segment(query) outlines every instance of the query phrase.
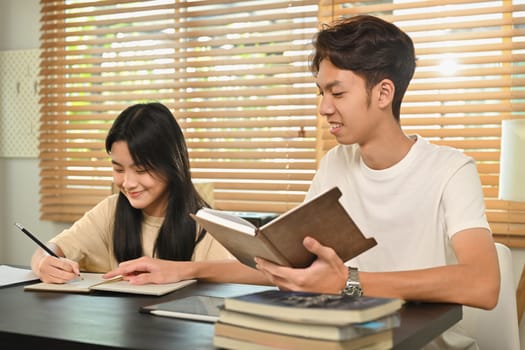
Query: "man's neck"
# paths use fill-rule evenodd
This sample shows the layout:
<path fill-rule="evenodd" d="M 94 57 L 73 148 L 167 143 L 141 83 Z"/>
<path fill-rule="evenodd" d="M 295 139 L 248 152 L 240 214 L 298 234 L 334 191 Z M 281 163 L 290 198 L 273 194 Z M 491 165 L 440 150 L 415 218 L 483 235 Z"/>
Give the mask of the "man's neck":
<path fill-rule="evenodd" d="M 382 170 L 393 166 L 403 159 L 408 153 L 416 140 L 415 136 L 411 137 L 406 135 L 400 129 L 400 132 L 395 132 L 388 135 L 383 135 L 379 138 L 364 145 L 360 145 L 361 149 L 361 156 L 365 164 L 370 168 L 376 170 Z"/>

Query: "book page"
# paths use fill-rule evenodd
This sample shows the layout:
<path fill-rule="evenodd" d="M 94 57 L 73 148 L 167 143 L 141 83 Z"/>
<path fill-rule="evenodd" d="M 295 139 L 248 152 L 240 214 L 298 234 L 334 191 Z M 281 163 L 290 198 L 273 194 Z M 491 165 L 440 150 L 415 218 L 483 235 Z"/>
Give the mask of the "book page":
<path fill-rule="evenodd" d="M 223 211 L 206 208 L 201 208 L 195 215 L 224 226 L 226 226 L 241 232 L 254 236 L 256 227 L 250 222 L 238 216 L 227 213 Z"/>
<path fill-rule="evenodd" d="M 255 268 L 254 256 L 262 257 L 268 260 L 284 265 L 288 262 L 284 259 L 281 254 L 275 254 L 273 247 L 271 245 L 267 245 L 265 240 L 258 235 L 256 231 L 248 233 L 241 231 L 227 220 L 223 220 L 219 217 L 214 217 L 210 219 L 204 217 L 204 215 L 198 216 L 190 213 L 191 217 L 198 222 L 200 226 L 204 228 L 232 254 L 242 263 L 248 266 Z M 220 223 L 219 220 L 225 221 L 227 223 Z M 245 228 L 248 226 L 238 225 Z"/>
<path fill-rule="evenodd" d="M 196 280 L 185 280 L 173 283 L 161 284 L 153 284 L 135 285 L 131 284 L 127 281 L 121 280 L 116 280 L 98 284 L 91 287 L 91 290 L 104 291 L 127 293 L 137 294 L 154 295 L 158 296 L 163 295 L 182 288 L 186 286 L 196 282 Z"/>
<path fill-rule="evenodd" d="M 0 265 L 0 287 L 36 280 L 39 278 L 29 269 L 18 268 L 6 265 Z"/>
<path fill-rule="evenodd" d="M 80 277 L 63 284 L 43 283 L 44 282 L 25 286 L 24 290 L 31 290 L 69 292 L 87 293 L 93 290 L 102 291 L 118 292 L 135 294 L 156 295 L 163 295 L 196 282 L 196 280 L 187 280 L 174 283 L 164 284 L 157 284 L 135 285 L 131 284 L 127 281 L 122 280 L 121 275 L 110 279 L 104 279 L 102 273 L 90 273 L 82 272 Z"/>
<path fill-rule="evenodd" d="M 23 288 L 26 290 L 57 291 L 66 292 L 73 292 L 86 293 L 90 291 L 90 287 L 98 283 L 102 283 L 106 280 L 101 276 L 104 274 L 94 273 L 81 273 L 81 277 L 72 280 L 66 283 L 60 284 L 51 283 L 47 283 L 41 282 L 36 284 L 28 285 Z"/>

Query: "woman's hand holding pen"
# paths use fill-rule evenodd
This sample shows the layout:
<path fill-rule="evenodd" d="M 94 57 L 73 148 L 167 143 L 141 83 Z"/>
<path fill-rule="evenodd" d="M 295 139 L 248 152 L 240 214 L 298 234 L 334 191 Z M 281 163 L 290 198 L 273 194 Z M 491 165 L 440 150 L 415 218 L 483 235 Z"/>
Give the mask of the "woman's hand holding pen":
<path fill-rule="evenodd" d="M 40 247 L 40 248 L 36 250 L 31 259 L 31 267 L 34 273 L 40 278 L 42 282 L 49 283 L 65 283 L 76 278 L 81 277 L 78 263 L 63 257 L 64 255 L 62 251 L 56 244 L 52 243 L 45 244 L 19 223 L 14 223 L 17 227 Z"/>
<path fill-rule="evenodd" d="M 49 283 L 66 283 L 80 276 L 80 272 L 78 263 L 63 257 L 55 257 L 48 254 L 42 250 L 39 259 L 32 264 L 33 272 L 40 278 L 42 282 Z"/>

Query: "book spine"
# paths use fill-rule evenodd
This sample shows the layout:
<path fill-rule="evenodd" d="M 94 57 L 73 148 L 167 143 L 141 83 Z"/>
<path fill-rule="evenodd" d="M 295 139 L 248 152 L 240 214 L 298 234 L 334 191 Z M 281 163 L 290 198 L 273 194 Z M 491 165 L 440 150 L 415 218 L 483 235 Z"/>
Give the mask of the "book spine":
<path fill-rule="evenodd" d="M 274 255 L 276 257 L 278 261 L 274 262 L 284 266 L 292 266 L 291 262 L 280 252 L 264 234 L 264 231 L 259 229 L 260 228 L 256 228 L 255 231 L 255 237 L 259 239 Z"/>

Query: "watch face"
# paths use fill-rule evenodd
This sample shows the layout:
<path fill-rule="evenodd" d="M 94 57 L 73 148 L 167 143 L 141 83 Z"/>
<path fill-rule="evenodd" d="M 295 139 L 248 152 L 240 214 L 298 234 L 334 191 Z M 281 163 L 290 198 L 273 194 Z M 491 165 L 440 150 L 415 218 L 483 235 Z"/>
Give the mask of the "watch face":
<path fill-rule="evenodd" d="M 362 290 L 359 284 L 348 283 L 342 293 L 343 294 L 351 296 L 361 296 L 362 294 Z"/>

